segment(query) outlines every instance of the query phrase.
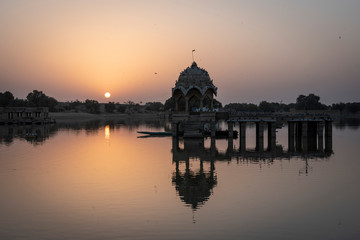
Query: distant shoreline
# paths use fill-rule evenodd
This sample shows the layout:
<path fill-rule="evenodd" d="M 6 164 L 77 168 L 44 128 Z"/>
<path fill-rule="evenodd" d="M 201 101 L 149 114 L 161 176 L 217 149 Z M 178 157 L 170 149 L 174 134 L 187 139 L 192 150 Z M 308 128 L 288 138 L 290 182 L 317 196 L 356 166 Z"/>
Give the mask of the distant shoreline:
<path fill-rule="evenodd" d="M 98 120 L 102 121 L 111 120 L 136 119 L 162 119 L 167 118 L 170 112 L 146 113 L 106 113 L 94 114 L 83 112 L 50 112 L 49 114 L 52 119 L 59 123 L 84 122 Z M 346 113 L 342 114 L 338 111 L 330 110 L 326 111 L 316 110 L 311 111 L 307 111 L 307 113 L 314 114 L 318 113 L 322 113 L 329 114 L 331 118 L 335 121 L 347 118 L 351 118 L 360 119 L 360 114 L 356 113 L 357 114 L 352 114 Z M 305 113 L 305 111 L 292 111 L 288 112 L 283 112 L 279 113 L 275 112 L 272 114 L 294 114 Z"/>
<path fill-rule="evenodd" d="M 162 113 L 136 113 L 132 114 L 120 113 L 109 113 L 93 114 L 82 112 L 50 112 L 49 115 L 52 119 L 55 119 L 56 123 L 61 123 L 82 122 L 98 120 L 114 120 L 129 119 L 133 118 L 140 119 L 154 119 L 163 117 L 167 115 L 168 114 Z"/>

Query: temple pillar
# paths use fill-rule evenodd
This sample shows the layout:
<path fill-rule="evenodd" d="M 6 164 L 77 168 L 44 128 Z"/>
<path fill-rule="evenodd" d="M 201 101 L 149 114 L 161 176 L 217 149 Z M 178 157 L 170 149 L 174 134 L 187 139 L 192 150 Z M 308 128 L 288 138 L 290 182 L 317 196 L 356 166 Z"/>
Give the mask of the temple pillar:
<path fill-rule="evenodd" d="M 213 157 L 215 157 L 216 153 L 216 142 L 215 137 L 211 137 L 211 142 L 210 149 L 212 158 Z"/>
<path fill-rule="evenodd" d="M 175 99 L 175 111 L 178 112 L 179 110 L 179 102 L 178 104 L 179 100 L 180 99 Z"/>
<path fill-rule="evenodd" d="M 172 132 L 172 136 L 176 137 L 177 135 L 178 137 L 178 123 L 172 123 L 171 126 Z"/>
<path fill-rule="evenodd" d="M 211 95 L 210 102 L 210 111 L 213 112 L 213 95 Z"/>
<path fill-rule="evenodd" d="M 204 99 L 203 95 L 200 99 L 200 107 L 199 111 L 202 112 L 203 110 L 203 103 Z"/>
<path fill-rule="evenodd" d="M 189 99 L 187 96 L 185 99 L 185 111 L 188 112 L 189 112 Z"/>
<path fill-rule="evenodd" d="M 174 152 L 176 150 L 179 149 L 179 142 L 177 137 L 172 137 L 172 148 Z"/>
<path fill-rule="evenodd" d="M 210 124 L 211 132 L 211 138 L 215 138 L 216 136 L 216 123 L 212 121 Z"/>

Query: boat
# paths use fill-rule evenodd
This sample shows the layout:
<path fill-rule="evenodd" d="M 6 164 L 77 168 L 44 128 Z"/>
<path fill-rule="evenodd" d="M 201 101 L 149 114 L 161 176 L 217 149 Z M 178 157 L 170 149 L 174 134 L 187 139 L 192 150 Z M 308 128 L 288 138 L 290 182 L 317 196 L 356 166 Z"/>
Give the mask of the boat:
<path fill-rule="evenodd" d="M 170 136 L 173 134 L 170 132 L 157 132 L 141 131 L 137 131 L 137 133 L 149 135 L 154 136 Z"/>

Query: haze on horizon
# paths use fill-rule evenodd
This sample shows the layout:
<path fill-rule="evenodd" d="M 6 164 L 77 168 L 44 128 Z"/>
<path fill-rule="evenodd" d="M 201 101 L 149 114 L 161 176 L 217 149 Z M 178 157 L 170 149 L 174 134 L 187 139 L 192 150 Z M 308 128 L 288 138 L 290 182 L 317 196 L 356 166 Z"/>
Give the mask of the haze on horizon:
<path fill-rule="evenodd" d="M 37 89 L 61 101 L 93 99 L 103 102 L 111 101 L 120 102 L 131 100 L 137 102 L 164 101 L 171 96 L 171 90 L 181 71 L 192 64 L 191 51 L 196 48 L 195 60 L 199 66 L 207 70 L 218 89 L 218 100 L 223 103 L 238 102 L 249 102 L 258 103 L 263 100 L 288 103 L 294 102 L 299 94 L 316 93 L 324 104 L 359 101 L 360 77 L 360 1 L 348 0 L 287 1 L 283 0 L 265 1 L 165 1 L 24 1 L 0 1 L 0 92 L 11 91 L 17 98 L 25 98 L 27 93 Z M 108 91 L 112 94 L 110 99 L 105 99 L 103 94 Z"/>

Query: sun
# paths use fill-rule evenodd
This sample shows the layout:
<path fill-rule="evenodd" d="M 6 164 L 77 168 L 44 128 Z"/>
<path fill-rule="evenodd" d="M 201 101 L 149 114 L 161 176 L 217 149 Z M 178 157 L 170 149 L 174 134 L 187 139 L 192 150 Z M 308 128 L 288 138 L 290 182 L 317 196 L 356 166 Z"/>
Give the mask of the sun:
<path fill-rule="evenodd" d="M 107 92 L 103 95 L 107 98 L 110 98 L 111 95 L 110 92 Z"/>

